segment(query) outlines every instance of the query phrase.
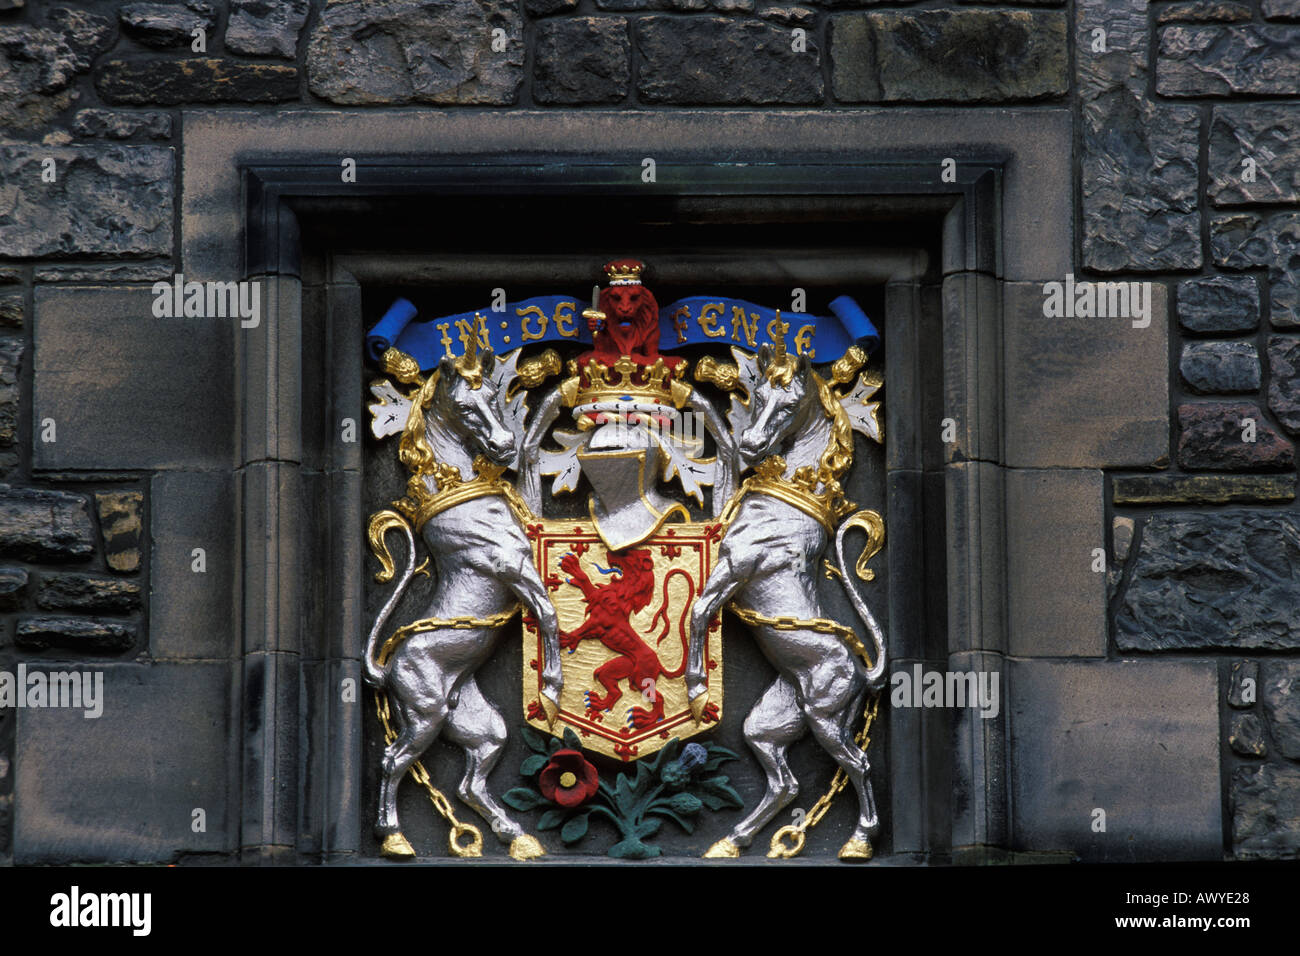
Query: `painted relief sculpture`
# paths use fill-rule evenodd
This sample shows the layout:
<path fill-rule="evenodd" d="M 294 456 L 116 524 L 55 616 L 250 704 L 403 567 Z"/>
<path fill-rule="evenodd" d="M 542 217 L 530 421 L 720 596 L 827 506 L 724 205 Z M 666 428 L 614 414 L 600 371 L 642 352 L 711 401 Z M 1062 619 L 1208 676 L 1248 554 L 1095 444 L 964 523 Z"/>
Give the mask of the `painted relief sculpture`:
<path fill-rule="evenodd" d="M 859 529 L 867 540 L 851 572 L 871 581 L 867 562 L 884 546 L 883 518 L 846 500 L 842 485 L 853 460 L 853 431 L 881 443 L 877 377 L 863 370 L 878 337 L 868 318 L 845 296 L 832 302 L 833 317 L 791 316 L 726 296 L 690 297 L 660 308 L 634 259 L 606 264 L 607 286 L 583 313 L 574 298 L 547 296 L 416 324 L 413 305 L 401 299 L 369 333 L 369 352 L 388 377 L 372 384 L 372 432 L 395 440 L 409 479 L 404 496 L 371 517 L 368 536 L 382 583 L 397 582 L 369 632 L 364 665 L 386 736 L 376 828 L 385 856 L 414 856 L 397 820 L 397 787 L 409 771 L 451 826 L 451 852 L 478 856 L 483 837 L 432 784 L 419 759 L 439 736 L 464 748 L 467 765 L 456 796 L 485 820 L 517 860 L 543 855 L 543 845 L 509 813 L 542 810 L 536 828 L 556 831 L 565 847 L 585 838 L 591 818 L 608 821 L 620 836 L 608 854 L 634 860 L 659 854 L 651 839 L 666 820 L 690 831 L 699 813 L 727 808 L 748 812 L 705 856 L 737 857 L 798 791 L 785 752 L 808 732 L 839 768 L 829 791 L 795 824 L 776 831 L 768 856 L 795 856 L 836 793 L 850 783 L 859 803 L 856 823 L 839 853 L 843 859 L 869 859 L 879 823 L 870 785 L 867 745 L 885 669 L 884 634 L 849 576 L 845 537 Z M 767 777 L 764 793 L 738 793 L 718 769 L 738 756 L 708 740 L 730 713 L 724 707 L 721 613 L 726 609 L 745 625 L 778 675 L 743 720 L 745 738 Z M 486 699 L 474 675 L 511 631 L 522 635 L 521 734 L 531 753 L 519 770 L 527 784 L 494 796 L 487 778 L 502 756 L 514 701 Z M 860 621 L 833 621 L 818 601 L 816 583 L 822 573 L 840 577 Z M 417 621 L 392 619 L 403 594 L 417 574 L 433 574 L 432 600 Z M 401 573 L 389 547 L 391 531 L 407 545 Z M 724 416 L 700 388 L 731 401 Z M 695 364 L 672 352 L 694 347 Z"/>

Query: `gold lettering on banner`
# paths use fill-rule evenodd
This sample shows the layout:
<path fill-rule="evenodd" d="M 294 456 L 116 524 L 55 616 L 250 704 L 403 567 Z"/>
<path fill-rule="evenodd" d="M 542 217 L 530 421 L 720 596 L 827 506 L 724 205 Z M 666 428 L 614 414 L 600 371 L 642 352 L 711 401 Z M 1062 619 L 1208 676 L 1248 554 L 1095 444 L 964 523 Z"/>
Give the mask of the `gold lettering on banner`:
<path fill-rule="evenodd" d="M 577 303 L 564 301 L 557 303 L 553 317 L 557 332 L 563 337 L 578 337 L 580 331 L 574 324 L 574 312 Z"/>
<path fill-rule="evenodd" d="M 526 341 L 542 339 L 546 332 L 550 319 L 542 309 L 535 305 L 520 309 L 516 309 L 517 315 L 521 317 L 521 340 Z M 528 328 L 528 317 L 534 315 L 539 319 L 538 329 L 535 333 Z"/>
<path fill-rule="evenodd" d="M 791 327 L 788 323 L 783 322 L 778 311 L 776 315 L 768 324 L 766 330 L 771 343 L 775 346 L 778 341 L 784 343 L 784 337 Z"/>
<path fill-rule="evenodd" d="M 690 307 L 683 305 L 673 313 L 672 320 L 673 325 L 677 338 L 679 344 L 687 342 L 687 335 L 688 323 L 690 319 Z"/>
<path fill-rule="evenodd" d="M 440 332 L 440 339 L 441 343 L 444 347 L 445 355 L 449 357 L 454 356 L 451 350 L 452 340 L 448 334 L 450 323 L 444 322 L 436 325 L 437 330 Z"/>
<path fill-rule="evenodd" d="M 742 306 L 733 306 L 732 329 L 732 341 L 741 342 L 740 335 L 743 329 L 746 342 L 750 348 L 754 348 L 756 344 L 756 339 L 760 317 L 757 313 L 749 313 L 748 319 L 745 310 Z"/>
<path fill-rule="evenodd" d="M 721 302 L 717 303 L 709 303 L 702 306 L 700 314 L 697 320 L 700 327 L 706 336 L 713 337 L 725 336 L 726 330 L 717 324 L 718 317 L 724 312 L 725 304 Z"/>
<path fill-rule="evenodd" d="M 794 340 L 797 355 L 802 355 L 806 354 L 810 360 L 815 358 L 815 350 L 810 348 L 812 337 L 815 333 L 815 326 L 811 324 L 801 327 Z"/>

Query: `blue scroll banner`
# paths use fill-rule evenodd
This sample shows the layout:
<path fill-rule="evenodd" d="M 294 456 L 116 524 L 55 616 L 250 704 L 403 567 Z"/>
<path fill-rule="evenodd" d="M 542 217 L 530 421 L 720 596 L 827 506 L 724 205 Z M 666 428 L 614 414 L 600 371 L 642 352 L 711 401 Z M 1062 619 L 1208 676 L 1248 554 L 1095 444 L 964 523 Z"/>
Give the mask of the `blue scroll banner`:
<path fill-rule="evenodd" d="M 660 309 L 660 352 L 669 352 L 691 345 L 735 346 L 752 352 L 765 343 L 773 343 L 777 334 L 775 310 L 743 300 L 718 296 L 697 296 L 680 299 Z M 480 310 L 493 351 L 504 353 L 525 345 L 568 342 L 590 346 L 592 338 L 582 313 L 588 302 L 573 297 L 543 296 L 507 304 L 504 311 Z M 367 335 L 367 349 L 376 362 L 390 346 L 416 359 L 423 371 L 433 368 L 444 355 L 461 356 L 476 319 L 473 311 L 415 323 L 416 306 L 400 297 Z M 855 343 L 869 353 L 879 344 L 879 334 L 869 318 L 851 297 L 841 296 L 830 302 L 831 316 L 821 317 L 783 311 L 781 319 L 788 327 L 784 337 L 790 353 L 809 354 L 816 363 L 833 362 Z"/>

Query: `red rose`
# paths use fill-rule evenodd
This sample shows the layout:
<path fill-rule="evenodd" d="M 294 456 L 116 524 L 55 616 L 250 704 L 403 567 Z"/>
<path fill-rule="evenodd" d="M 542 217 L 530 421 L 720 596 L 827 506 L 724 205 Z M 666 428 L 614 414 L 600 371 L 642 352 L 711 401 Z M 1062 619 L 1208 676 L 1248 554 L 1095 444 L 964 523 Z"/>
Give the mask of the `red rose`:
<path fill-rule="evenodd" d="M 565 808 L 577 807 L 595 794 L 598 788 L 598 773 L 595 767 L 582 756 L 580 751 L 569 749 L 562 749 L 555 752 L 539 774 L 538 786 L 543 796 Z"/>

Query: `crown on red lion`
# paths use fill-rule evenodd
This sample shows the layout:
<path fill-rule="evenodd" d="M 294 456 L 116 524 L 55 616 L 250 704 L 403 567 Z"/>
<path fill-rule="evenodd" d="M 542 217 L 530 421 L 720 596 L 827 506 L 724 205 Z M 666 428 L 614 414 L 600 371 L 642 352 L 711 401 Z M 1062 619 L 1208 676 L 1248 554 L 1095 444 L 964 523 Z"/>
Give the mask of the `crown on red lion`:
<path fill-rule="evenodd" d="M 642 262 L 632 259 L 618 259 L 605 264 L 604 269 L 610 285 L 639 285 L 643 283 L 641 277 L 645 267 Z"/>

